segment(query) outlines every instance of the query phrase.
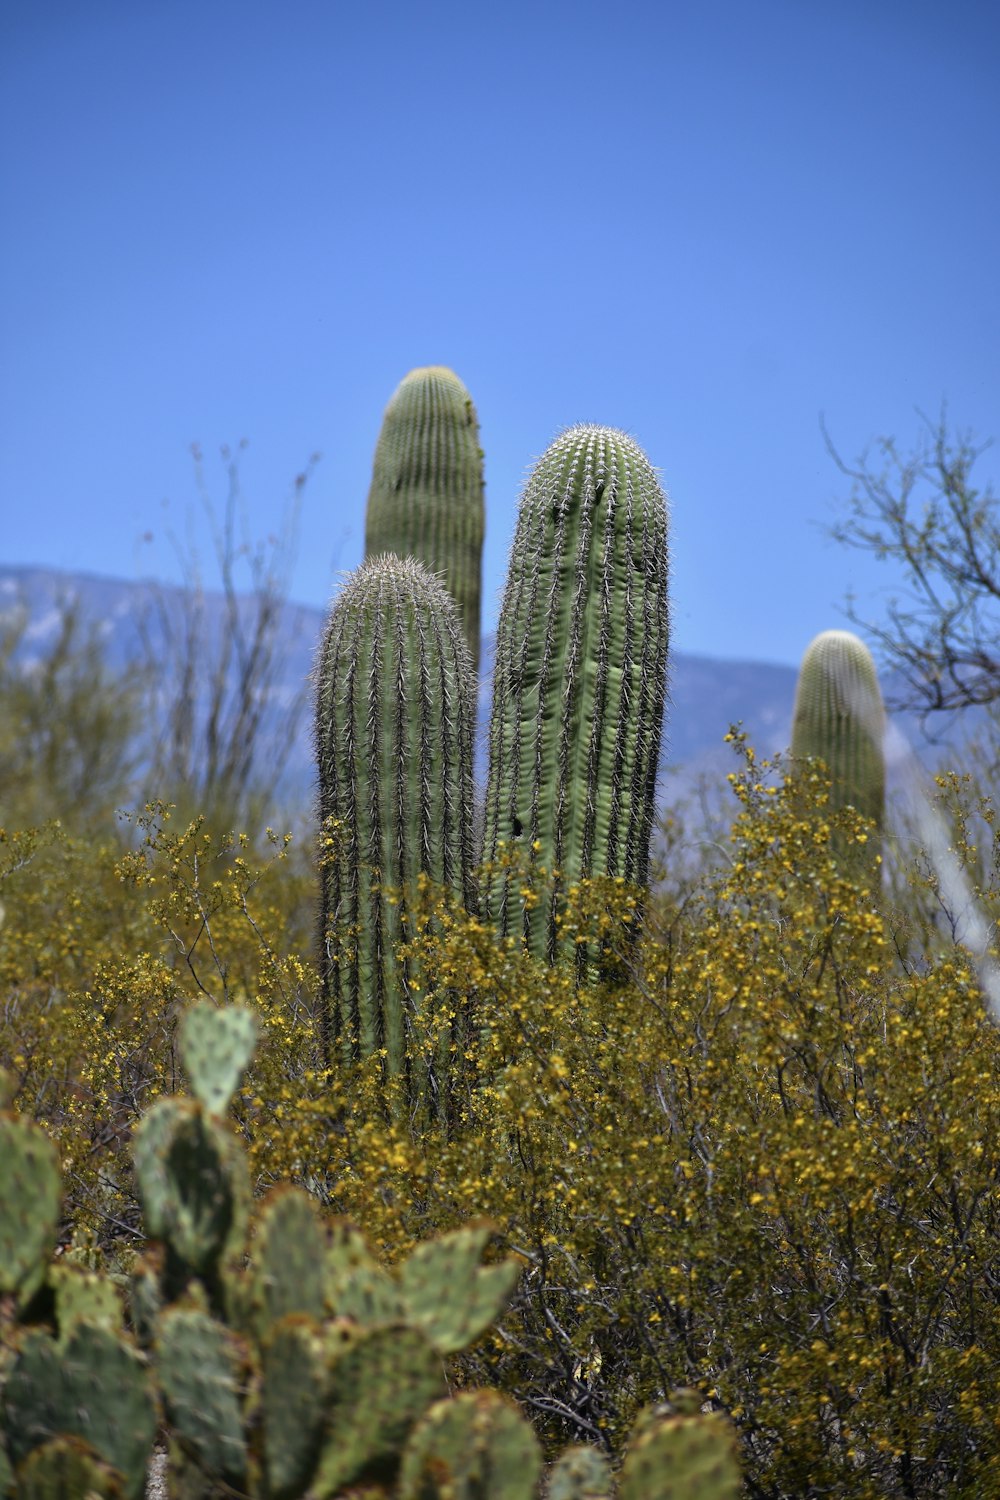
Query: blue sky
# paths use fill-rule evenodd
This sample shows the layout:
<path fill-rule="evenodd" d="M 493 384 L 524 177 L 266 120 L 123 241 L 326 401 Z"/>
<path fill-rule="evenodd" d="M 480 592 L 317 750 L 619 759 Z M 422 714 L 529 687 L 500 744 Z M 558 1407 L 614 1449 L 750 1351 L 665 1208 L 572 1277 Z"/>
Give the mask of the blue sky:
<path fill-rule="evenodd" d="M 672 499 L 674 647 L 685 652 L 795 663 L 814 633 L 835 624 L 849 588 L 876 614 L 890 576 L 823 535 L 847 489 L 823 448 L 820 413 L 846 456 L 884 432 L 910 446 L 919 432 L 918 406 L 936 416 L 944 399 L 957 425 L 1000 438 L 1000 9 L 990 0 L 795 0 L 479 5 L 232 0 L 7 0 L 0 14 L 0 486 L 5 559 L 119 575 L 177 575 L 165 534 L 197 500 L 189 444 L 202 444 L 210 487 L 222 498 L 221 444 L 247 440 L 241 475 L 252 535 L 275 531 L 295 473 L 322 454 L 304 496 L 292 596 L 320 606 L 362 554 L 364 505 L 382 410 L 400 378 L 417 364 L 449 364 L 468 385 L 480 413 L 488 489 L 483 615 L 493 623 L 525 470 L 565 425 L 590 420 L 627 428 L 661 471 Z"/>

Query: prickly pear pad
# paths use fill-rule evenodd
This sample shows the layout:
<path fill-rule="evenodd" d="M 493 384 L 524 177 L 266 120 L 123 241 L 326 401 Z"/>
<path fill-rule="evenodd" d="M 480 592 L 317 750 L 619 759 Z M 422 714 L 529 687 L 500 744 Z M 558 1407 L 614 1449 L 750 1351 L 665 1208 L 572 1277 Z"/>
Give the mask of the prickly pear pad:
<path fill-rule="evenodd" d="M 500 1315 L 512 1295 L 521 1269 L 512 1258 L 495 1265 L 480 1265 L 482 1253 L 495 1230 L 490 1223 L 469 1225 L 418 1245 L 402 1268 L 400 1283 L 407 1321 L 422 1330 L 440 1354 L 450 1354 L 468 1346 Z"/>
<path fill-rule="evenodd" d="M 400 1471 L 399 1500 L 422 1500 L 429 1494 L 447 1496 L 449 1500 L 475 1500 L 482 1495 L 494 1500 L 534 1500 L 542 1469 L 542 1450 L 530 1426 L 513 1403 L 493 1390 L 465 1392 L 433 1405 L 409 1436 Z"/>
<path fill-rule="evenodd" d="M 365 1328 L 406 1320 L 403 1302 L 398 1285 L 374 1259 L 360 1230 L 346 1219 L 335 1219 L 332 1224 L 325 1265 L 327 1308 L 334 1316 L 350 1318 Z"/>
<path fill-rule="evenodd" d="M 0 1295 L 12 1293 L 21 1297 L 29 1296 L 41 1282 L 56 1237 L 61 1199 L 61 1187 L 56 1149 L 44 1131 L 25 1117 L 12 1113 L 0 1115 Z"/>
<path fill-rule="evenodd" d="M 249 1210 L 250 1191 L 245 1152 L 224 1123 L 207 1114 L 193 1101 L 172 1096 L 158 1100 L 144 1116 L 134 1138 L 134 1158 L 137 1184 L 144 1211 L 145 1227 L 151 1238 L 167 1241 L 175 1254 L 191 1268 L 202 1273 L 227 1250 L 243 1248 Z"/>
<path fill-rule="evenodd" d="M 185 1010 L 180 1029 L 181 1056 L 194 1094 L 209 1113 L 224 1116 L 253 1054 L 257 1037 L 257 1024 L 253 1013 L 241 1005 L 232 1005 L 220 1009 L 203 1000 Z"/>
<path fill-rule="evenodd" d="M 160 1318 L 157 1352 L 158 1373 L 177 1435 L 209 1473 L 240 1481 L 247 1464 L 239 1390 L 239 1349 L 236 1341 L 225 1327 L 199 1311 L 173 1307 Z"/>
<path fill-rule="evenodd" d="M 620 1500 L 647 1500 L 654 1495 L 660 1500 L 738 1500 L 741 1490 L 741 1478 L 734 1433 L 727 1421 L 716 1413 L 693 1416 L 676 1415 L 638 1422 L 639 1434 L 630 1444 L 621 1473 L 619 1491 Z"/>
<path fill-rule="evenodd" d="M 47 1443 L 30 1454 L 21 1466 L 17 1478 L 17 1494 L 21 1500 L 76 1500 L 80 1496 L 90 1500 L 114 1500 L 122 1495 L 121 1476 L 112 1467 L 101 1462 L 88 1446 L 77 1439 L 61 1438 Z M 0 1495 L 4 1494 L 3 1478 L 0 1472 Z"/>
<path fill-rule="evenodd" d="M 331 1419 L 318 1471 L 310 1492 L 318 1500 L 326 1500 L 361 1477 L 379 1478 L 392 1469 L 413 1424 L 433 1402 L 445 1394 L 444 1371 L 439 1357 L 419 1332 L 410 1328 L 394 1326 L 368 1330 L 350 1342 L 332 1364 L 330 1384 Z"/>
<path fill-rule="evenodd" d="M 104 1327 L 113 1332 L 122 1332 L 124 1325 L 124 1313 L 121 1295 L 113 1281 L 63 1259 L 50 1267 L 47 1277 L 55 1292 L 56 1316 L 61 1343 L 67 1342 L 77 1324 L 84 1323 Z"/>
<path fill-rule="evenodd" d="M 254 1320 L 262 1339 L 272 1324 L 289 1314 L 302 1314 L 321 1321 L 326 1311 L 324 1263 L 327 1245 L 325 1229 L 313 1199 L 304 1191 L 285 1184 L 272 1190 L 259 1211 L 251 1252 Z"/>
<path fill-rule="evenodd" d="M 607 1459 L 600 1451 L 588 1445 L 575 1445 L 563 1451 L 549 1473 L 546 1495 L 547 1500 L 609 1500 L 613 1493 L 610 1467 Z"/>
<path fill-rule="evenodd" d="M 317 1325 L 306 1317 L 291 1316 L 281 1319 L 271 1331 L 262 1351 L 261 1409 L 266 1475 L 270 1494 L 277 1500 L 301 1494 L 306 1488 L 320 1455 L 326 1413 L 328 1382 L 328 1344 Z"/>
<path fill-rule="evenodd" d="M 82 1440 L 123 1475 L 123 1494 L 130 1500 L 140 1497 L 156 1430 L 156 1408 L 144 1361 L 134 1348 L 107 1330 L 80 1323 L 62 1349 L 46 1334 L 36 1330 L 26 1335 L 6 1383 L 4 1393 L 4 1424 L 12 1458 L 19 1463 L 31 1450 L 54 1438 L 75 1437 Z"/>

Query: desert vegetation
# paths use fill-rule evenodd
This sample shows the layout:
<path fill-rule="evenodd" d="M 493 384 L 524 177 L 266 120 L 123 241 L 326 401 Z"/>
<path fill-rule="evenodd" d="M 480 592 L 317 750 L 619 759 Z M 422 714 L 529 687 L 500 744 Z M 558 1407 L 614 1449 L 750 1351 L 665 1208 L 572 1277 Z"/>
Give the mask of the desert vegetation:
<path fill-rule="evenodd" d="M 727 829 L 701 844 L 684 808 L 656 817 L 655 777 L 668 651 L 666 506 L 638 445 L 604 428 L 574 428 L 558 439 L 527 482 L 500 620 L 485 813 L 475 805 L 462 738 L 473 672 L 462 610 L 424 564 L 373 554 L 336 600 L 317 666 L 318 828 L 307 839 L 226 816 L 225 783 L 208 817 L 156 800 L 118 820 L 110 812 L 130 765 L 99 710 L 128 727 L 119 696 L 142 688 L 110 677 L 85 636 L 64 639 L 60 681 L 88 681 L 87 711 L 44 719 L 48 759 L 14 754 L 43 707 L 12 662 L 4 667 L 4 752 L 17 772 L 2 791 L 0 966 L 0 1493 L 140 1495 L 154 1442 L 168 1447 L 167 1480 L 176 1495 L 488 1497 L 852 1496 L 988 1496 L 1000 1489 L 997 1141 L 1000 1137 L 1000 1045 L 956 888 L 993 934 L 999 849 L 990 789 L 962 765 L 938 778 L 935 808 L 960 885 L 895 822 L 871 721 L 805 662 L 801 737 L 789 756 L 763 762 L 734 726 Z M 407 420 L 459 423 L 462 443 L 379 445 L 380 525 L 390 525 L 393 494 L 420 520 L 412 483 L 393 484 L 391 452 L 468 456 L 476 429 L 470 402 L 409 399 L 436 368 L 409 377 Z M 882 711 L 870 659 L 852 637 L 832 652 Z M 100 734 L 102 774 L 65 775 Z M 466 459 L 468 529 L 475 538 L 481 486 Z"/>

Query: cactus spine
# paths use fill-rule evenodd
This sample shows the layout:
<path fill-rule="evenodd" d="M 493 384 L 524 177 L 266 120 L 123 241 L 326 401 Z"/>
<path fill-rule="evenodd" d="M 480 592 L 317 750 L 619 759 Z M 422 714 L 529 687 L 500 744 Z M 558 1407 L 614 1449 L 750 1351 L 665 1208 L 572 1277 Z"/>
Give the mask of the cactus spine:
<path fill-rule="evenodd" d="M 441 1083 L 440 1070 L 418 1080 L 408 1045 L 408 1010 L 413 1004 L 409 970 L 396 955 L 421 875 L 449 888 L 468 904 L 474 904 L 472 781 L 475 680 L 454 601 L 420 562 L 388 555 L 366 561 L 345 585 L 332 610 L 321 643 L 316 673 L 316 743 L 319 766 L 319 807 L 326 845 L 322 876 L 322 975 L 327 1051 L 336 1046 L 347 1064 L 385 1048 L 387 1075 L 403 1078 L 414 1094 Z M 451 1039 L 441 1038 L 441 1069 Z"/>
<path fill-rule="evenodd" d="M 791 752 L 794 760 L 817 758 L 823 760 L 831 776 L 831 808 L 836 811 L 850 805 L 875 824 L 880 835 L 884 820 L 885 787 L 884 738 L 885 716 L 875 665 L 869 650 L 855 634 L 841 630 L 828 630 L 815 637 L 804 654 L 798 679 L 794 709 Z M 869 849 L 869 864 L 879 852 L 877 838 Z M 837 840 L 834 847 L 844 853 Z"/>
<path fill-rule="evenodd" d="M 626 434 L 598 426 L 577 426 L 558 437 L 534 468 L 522 497 L 498 627 L 489 749 L 485 858 L 494 862 L 503 844 L 522 839 L 532 859 L 560 871 L 563 886 L 592 875 L 619 876 L 642 887 L 646 882 L 666 684 L 668 633 L 667 499 L 645 454 Z M 533 907 L 519 899 L 510 875 L 488 876 L 487 909 L 502 934 L 522 931 L 530 951 L 550 962 L 557 951 L 558 884 Z"/>
<path fill-rule="evenodd" d="M 387 406 L 375 453 L 366 517 L 366 559 L 388 552 L 417 558 L 441 578 L 456 601 L 475 671 L 479 670 L 481 563 L 485 523 L 482 461 L 476 412 L 467 388 L 449 368 L 434 366 L 412 370 L 402 381 Z"/>

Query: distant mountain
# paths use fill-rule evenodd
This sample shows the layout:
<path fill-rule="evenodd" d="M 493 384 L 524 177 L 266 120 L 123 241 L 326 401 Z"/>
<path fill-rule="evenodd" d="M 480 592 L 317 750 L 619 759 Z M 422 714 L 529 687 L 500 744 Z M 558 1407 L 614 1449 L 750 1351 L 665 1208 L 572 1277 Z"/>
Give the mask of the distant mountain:
<path fill-rule="evenodd" d="M 797 670 L 788 666 L 678 654 L 671 656 L 668 704 L 661 761 L 662 799 L 672 800 L 706 776 L 717 782 L 734 764 L 733 752 L 723 741 L 730 726 L 738 721 L 761 756 L 788 748 Z M 27 614 L 27 624 L 19 654 L 23 665 L 43 656 L 54 641 L 63 603 L 76 600 L 84 617 L 96 622 L 105 640 L 108 661 L 120 667 L 136 656 L 140 646 L 138 621 L 154 618 L 153 604 L 164 604 L 163 619 L 182 618 L 183 591 L 148 581 L 131 581 L 41 568 L 0 566 L 0 618 L 21 607 Z M 313 656 L 325 616 L 321 610 L 289 602 L 283 608 L 276 632 L 276 703 L 285 707 L 308 685 Z M 302 796 L 312 786 L 312 744 L 307 715 L 289 758 L 286 780 L 289 793 Z M 483 774 L 494 640 L 485 636 L 482 650 L 483 678 L 480 694 L 479 770 Z M 205 629 L 221 629 L 224 621 L 223 601 L 219 595 L 205 595 Z M 902 720 L 903 732 L 912 743 L 920 742 L 919 727 L 911 720 Z M 156 649 L 155 624 L 151 638 Z M 170 659 L 164 643 L 164 662 Z"/>

